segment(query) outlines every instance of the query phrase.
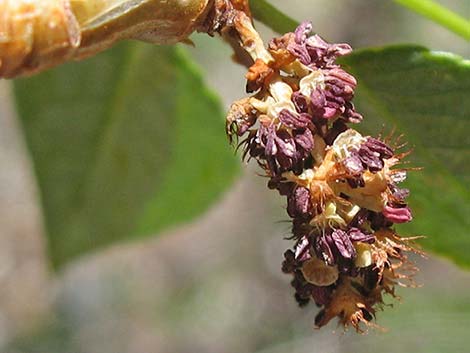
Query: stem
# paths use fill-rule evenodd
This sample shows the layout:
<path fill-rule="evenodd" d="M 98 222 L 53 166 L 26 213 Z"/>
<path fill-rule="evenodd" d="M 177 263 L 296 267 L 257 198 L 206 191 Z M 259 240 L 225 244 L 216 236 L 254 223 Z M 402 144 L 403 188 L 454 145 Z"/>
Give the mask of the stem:
<path fill-rule="evenodd" d="M 470 22 L 456 13 L 438 4 L 432 0 L 394 0 L 399 4 L 435 22 L 466 39 L 470 41 Z"/>
<path fill-rule="evenodd" d="M 0 0 L 0 78 L 9 78 L 36 73 L 73 59 L 80 59 L 94 55 L 110 47 L 121 39 L 137 39 L 158 44 L 172 44 L 185 39 L 201 25 L 213 5 L 212 0 L 43 0 L 39 1 L 23 0 L 8 1 Z"/>
<path fill-rule="evenodd" d="M 252 58 L 255 61 L 259 59 L 266 63 L 270 63 L 273 59 L 272 57 L 265 47 L 264 43 L 258 32 L 253 27 L 251 18 L 243 11 L 239 11 L 235 19 L 235 28 L 240 38 L 242 47 Z"/>
<path fill-rule="evenodd" d="M 192 0 L 188 1 L 178 0 L 147 0 L 138 2 L 125 0 L 70 0 L 72 10 L 80 25 L 82 37 L 79 55 L 87 56 L 89 52 L 93 53 L 96 48 L 100 50 L 113 44 L 116 40 L 129 38 L 139 39 L 157 44 L 172 44 L 185 39 L 193 32 L 201 21 L 208 8 L 209 0 Z"/>
<path fill-rule="evenodd" d="M 298 26 L 298 22 L 283 13 L 265 0 L 251 0 L 250 5 L 254 18 L 255 18 L 275 31 L 282 34 L 282 33 L 291 32 Z"/>

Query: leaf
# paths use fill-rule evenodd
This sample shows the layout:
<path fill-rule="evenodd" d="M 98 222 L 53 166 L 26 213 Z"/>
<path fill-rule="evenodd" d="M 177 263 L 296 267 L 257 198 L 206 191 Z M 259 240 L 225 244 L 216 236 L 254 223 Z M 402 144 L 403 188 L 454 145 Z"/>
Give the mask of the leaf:
<path fill-rule="evenodd" d="M 424 167 L 422 171 L 409 173 L 409 179 L 405 186 L 411 189 L 411 205 L 414 211 L 414 221 L 405 226 L 405 231 L 426 235 L 426 239 L 420 241 L 425 247 L 452 260 L 461 265 L 470 267 L 470 148 L 470 62 L 452 54 L 435 52 L 416 46 L 394 46 L 381 49 L 369 49 L 357 51 L 341 60 L 358 79 L 357 101 L 366 119 L 360 127 L 377 132 L 384 125 L 389 130 L 395 127 L 404 134 L 412 149 L 411 166 Z"/>
<path fill-rule="evenodd" d="M 50 258 L 54 266 L 58 267 L 80 254 L 120 241 L 145 237 L 172 225 L 189 220 L 201 213 L 231 185 L 239 165 L 225 138 L 223 115 L 219 101 L 204 85 L 197 69 L 191 64 L 182 48 L 152 46 L 141 44 L 122 45 L 84 62 L 69 64 L 35 77 L 16 81 L 15 90 L 19 114 L 21 118 L 37 176 L 43 206 Z"/>
<path fill-rule="evenodd" d="M 254 18 L 266 25 L 276 32 L 283 34 L 283 33 L 290 32 L 294 31 L 297 26 L 298 26 L 298 22 L 288 16 L 276 8 L 268 2 L 264 0 L 251 0 L 250 5 Z"/>

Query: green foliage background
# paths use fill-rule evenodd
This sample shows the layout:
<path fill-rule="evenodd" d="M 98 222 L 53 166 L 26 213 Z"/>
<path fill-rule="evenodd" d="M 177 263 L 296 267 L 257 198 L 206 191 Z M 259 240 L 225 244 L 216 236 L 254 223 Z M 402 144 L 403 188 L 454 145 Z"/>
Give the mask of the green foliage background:
<path fill-rule="evenodd" d="M 50 258 L 55 268 L 79 254 L 119 241 L 149 236 L 165 227 L 188 221 L 201 213 L 229 187 L 236 176 L 239 164 L 224 135 L 223 111 L 217 97 L 206 88 L 197 68 L 192 64 L 182 48 L 164 47 L 126 43 L 84 62 L 71 63 L 31 78 L 18 80 L 15 85 L 17 104 L 38 179 L 46 222 Z"/>
<path fill-rule="evenodd" d="M 224 110 L 214 90 L 223 91 L 242 80 L 243 68 L 236 77 L 219 75 L 210 89 L 202 76 L 213 76 L 217 62 L 229 60 L 229 50 L 212 39 L 195 38 L 197 45 L 192 53 L 202 58 L 207 75 L 202 75 L 184 48 L 125 43 L 88 61 L 69 64 L 29 79 L 17 81 L 14 88 L 18 110 L 37 179 L 45 222 L 49 261 L 62 272 L 58 275 L 62 286 L 52 308 L 54 314 L 37 331 L 21 336 L 11 346 L 12 352 L 76 353 L 99 347 L 99 352 L 134 352 L 129 337 L 152 341 L 149 337 L 158 336 L 158 342 L 147 347 L 170 347 L 179 353 L 187 351 L 320 352 L 466 352 L 468 345 L 466 334 L 470 316 L 469 276 L 443 261 L 419 261 L 424 273 L 418 280 L 425 288 L 400 291 L 404 302 L 377 314 L 379 323 L 391 332 L 363 337 L 330 333 L 334 326 L 313 334 L 311 328 L 315 309 L 298 310 L 290 295 L 288 279 L 279 275 L 279 260 L 286 245 L 280 235 L 289 228 L 274 221 L 285 218 L 277 197 L 264 195 L 264 179 L 241 190 L 238 203 L 220 226 L 218 212 L 208 220 L 208 225 L 193 239 L 190 227 L 164 245 L 149 242 L 152 238 L 200 216 L 233 187 L 240 164 L 224 137 Z M 454 54 L 439 52 L 425 32 L 433 51 L 418 45 L 385 45 L 385 39 L 342 60 L 359 81 L 356 102 L 366 118 L 360 129 L 372 135 L 395 128 L 404 135 L 413 151 L 410 166 L 424 167 L 422 171 L 408 173 L 415 221 L 402 229 L 403 234 L 424 234 L 423 247 L 466 268 L 470 265 L 469 203 L 470 111 L 470 62 Z M 417 16 L 400 12 L 389 2 L 362 1 L 365 9 L 339 17 L 340 6 L 327 1 L 316 7 L 295 2 L 277 1 L 284 14 L 264 0 L 252 0 L 257 18 L 275 29 L 290 30 L 298 23 L 284 13 L 300 19 L 308 12 L 312 16 L 324 12 L 339 24 L 350 19 L 355 26 L 365 26 L 367 31 L 377 31 L 405 15 L 412 30 L 418 33 Z M 101 250 L 126 242 L 114 258 Z M 362 37 L 343 38 L 350 32 L 343 32 L 338 40 L 361 42 Z M 467 42 L 452 37 L 468 55 Z M 243 95 L 241 90 L 234 96 L 225 93 L 226 103 Z M 93 258 L 106 259 L 108 265 L 93 263 Z M 132 251 L 136 243 L 149 251 Z M 248 180 L 254 179 L 255 170 L 248 170 Z M 93 257 L 77 259 L 79 255 L 94 253 Z M 326 29 L 315 25 L 320 34 Z M 404 32 L 403 39 L 415 33 Z"/>

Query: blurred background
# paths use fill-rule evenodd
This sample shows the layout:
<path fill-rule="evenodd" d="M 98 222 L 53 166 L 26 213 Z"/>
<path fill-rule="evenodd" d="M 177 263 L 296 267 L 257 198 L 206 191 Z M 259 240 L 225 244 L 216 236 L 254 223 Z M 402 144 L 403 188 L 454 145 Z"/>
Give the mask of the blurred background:
<path fill-rule="evenodd" d="M 175 227 L 156 239 L 114 246 L 76 260 L 58 274 L 51 273 L 47 264 L 40 206 L 30 162 L 15 114 L 9 81 L 0 81 L 0 303 L 0 353 L 190 353 L 375 352 L 469 352 L 470 302 L 470 272 L 465 272 L 446 260 L 430 256 L 428 260 L 417 259 L 421 271 L 416 281 L 423 287 L 415 289 L 400 288 L 401 302 L 389 300 L 393 307 L 378 313 L 378 323 L 388 329 L 388 333 L 372 332 L 365 336 L 343 331 L 334 322 L 321 330 L 313 329 L 313 320 L 317 309 L 312 306 L 302 309 L 297 308 L 289 283 L 290 277 L 280 273 L 282 254 L 292 243 L 283 239 L 289 232 L 283 199 L 266 188 L 264 179 L 258 177 L 256 165 L 243 166 L 242 174 L 228 192 L 197 221 Z M 330 41 L 351 43 L 355 48 L 405 42 L 421 44 L 434 50 L 449 51 L 470 58 L 470 45 L 461 38 L 389 1 L 381 0 L 271 0 L 273 4 L 297 20 L 312 20 L 315 31 Z M 221 94 L 225 107 L 243 95 L 245 69 L 227 60 L 232 53 L 221 41 L 194 34 L 195 48 L 189 49 L 204 71 L 209 85 Z M 467 0 L 442 0 L 441 3 L 470 18 L 470 4 Z M 275 34 L 259 24 L 264 39 L 269 39 Z"/>

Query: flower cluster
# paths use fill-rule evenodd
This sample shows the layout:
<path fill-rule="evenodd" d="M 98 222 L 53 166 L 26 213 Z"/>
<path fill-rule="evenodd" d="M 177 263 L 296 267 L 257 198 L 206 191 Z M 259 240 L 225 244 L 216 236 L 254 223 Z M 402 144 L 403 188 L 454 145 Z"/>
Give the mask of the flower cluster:
<path fill-rule="evenodd" d="M 302 307 L 312 301 L 321 308 L 314 322 L 320 328 L 336 316 L 344 326 L 351 325 L 361 331 L 361 322 L 369 327 L 377 309 L 381 308 L 383 293 L 395 296 L 394 287 L 410 277 L 416 268 L 407 260 L 406 252 L 413 251 L 409 239 L 398 237 L 392 225 L 412 220 L 411 212 L 405 201 L 409 191 L 398 186 L 406 177 L 406 170 L 396 167 L 407 153 L 396 153 L 401 146 L 391 146 L 391 137 L 377 138 L 362 135 L 349 125 L 361 122 L 362 116 L 356 111 L 352 101 L 357 82 L 355 78 L 340 67 L 336 58 L 350 53 L 352 49 L 348 44 L 329 44 L 317 35 L 311 35 L 312 25 L 307 22 L 300 25 L 295 32 L 273 39 L 262 59 L 256 57 L 247 74 L 247 91 L 254 94 L 233 104 L 227 118 L 227 132 L 231 138 L 242 139 L 239 144 L 246 158 L 256 160 L 269 178 L 268 186 L 287 198 L 287 213 L 292 219 L 292 238 L 295 242 L 293 249 L 285 251 L 282 271 L 293 275 L 292 284 L 298 304 Z"/>

